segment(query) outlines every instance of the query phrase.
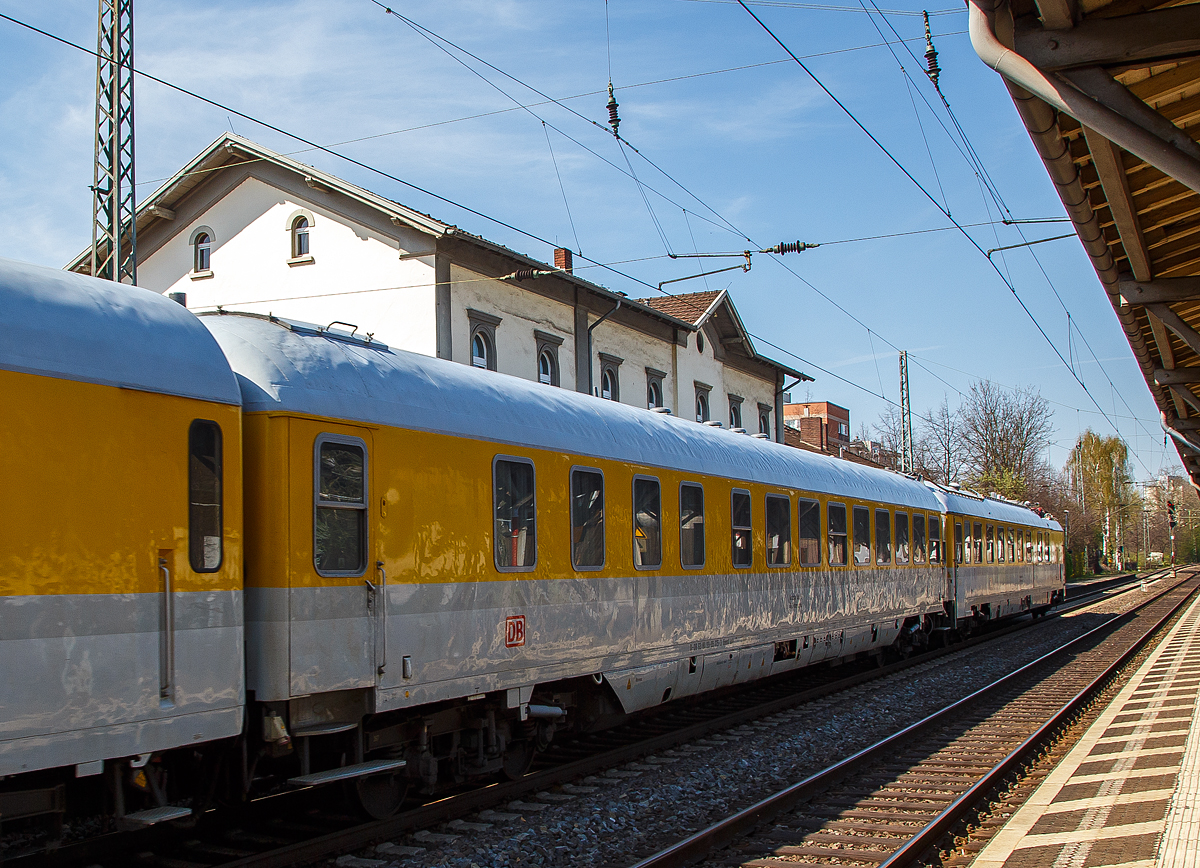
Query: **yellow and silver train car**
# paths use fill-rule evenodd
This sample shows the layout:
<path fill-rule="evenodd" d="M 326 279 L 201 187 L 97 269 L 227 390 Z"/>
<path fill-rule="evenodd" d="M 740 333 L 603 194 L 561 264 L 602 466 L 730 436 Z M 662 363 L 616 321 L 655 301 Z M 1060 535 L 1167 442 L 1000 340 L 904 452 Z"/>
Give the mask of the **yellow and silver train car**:
<path fill-rule="evenodd" d="M 154 293 L 46 269 L 0 261 L 0 375 L 6 407 L 0 419 L 0 470 L 8 481 L 0 571 L 0 776 L 5 805 L 44 806 L 69 779 L 105 772 L 114 813 L 143 824 L 186 813 L 226 781 L 231 796 L 351 779 L 365 809 L 379 816 L 396 809 L 409 780 L 427 787 L 495 773 L 520 774 L 559 728 L 597 729 L 664 703 L 812 664 L 922 645 L 930 631 L 1047 607 L 1061 587 L 1061 529 L 1025 509 L 665 415 L 386 347 L 347 332 L 245 314 L 195 315 Z"/>
<path fill-rule="evenodd" d="M 0 560 L 0 778 L 44 769 L 67 769 L 76 777 L 130 769 L 125 761 L 238 735 L 242 731 L 244 703 L 242 604 L 240 395 L 237 383 L 212 335 L 184 308 L 153 292 L 0 259 L 0 478 L 5 479 Z M 158 784 L 155 767 L 147 766 L 140 779 L 150 790 Z"/>
<path fill-rule="evenodd" d="M 973 624 L 1029 611 L 1040 615 L 1065 596 L 1064 537 L 1061 526 L 1022 505 L 958 490 L 940 489 L 939 496 L 945 506 L 948 537 L 953 540 L 950 562 L 954 588 L 954 612 L 960 627 L 969 631 Z"/>
<path fill-rule="evenodd" d="M 815 662 L 883 648 L 943 617 L 952 596 L 944 561 L 942 505 L 936 492 L 919 481 L 656 413 L 386 347 L 344 332 L 259 316 L 222 313 L 203 316 L 242 383 L 246 458 L 248 685 L 275 733 L 300 741 L 302 762 L 337 752 L 348 730 L 363 726 L 361 760 L 366 765 L 401 756 L 424 783 L 494 770 L 520 771 L 557 724 L 590 725 L 682 697 Z"/>

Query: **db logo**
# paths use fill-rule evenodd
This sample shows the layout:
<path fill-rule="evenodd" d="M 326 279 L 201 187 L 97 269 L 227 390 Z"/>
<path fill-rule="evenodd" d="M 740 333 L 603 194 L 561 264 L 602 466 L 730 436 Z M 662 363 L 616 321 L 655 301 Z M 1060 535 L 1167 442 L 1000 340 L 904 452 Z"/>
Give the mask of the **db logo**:
<path fill-rule="evenodd" d="M 505 645 L 510 648 L 515 647 L 524 646 L 525 642 L 526 626 L 524 615 L 506 617 L 505 625 Z"/>

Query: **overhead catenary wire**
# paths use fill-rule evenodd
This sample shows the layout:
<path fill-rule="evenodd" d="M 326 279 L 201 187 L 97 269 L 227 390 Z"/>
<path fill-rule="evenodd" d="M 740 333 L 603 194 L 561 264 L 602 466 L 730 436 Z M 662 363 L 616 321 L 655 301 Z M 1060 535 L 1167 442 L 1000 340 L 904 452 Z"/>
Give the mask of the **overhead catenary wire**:
<path fill-rule="evenodd" d="M 496 218 L 379 169 L 288 131 L 278 126 L 227 106 L 161 78 L 137 69 L 136 74 L 197 100 L 226 111 L 306 145 L 308 149 L 320 151 L 381 176 L 532 239 L 548 245 L 549 241 L 503 220 Z M 895 403 L 873 391 L 768 340 L 754 334 L 750 335 L 780 352 L 855 388 L 889 403 Z M 85 53 L 94 56 L 91 50 L 9 16 L 0 14 L 0 18 Z M 653 285 L 614 268 L 610 265 L 581 256 L 585 261 L 631 281 L 653 289 Z M 814 289 L 810 283 L 803 281 Z"/>
<path fill-rule="evenodd" d="M 562 196 L 565 208 L 576 244 L 576 251 L 582 255 L 582 248 L 566 194 L 565 189 L 551 142 L 546 124 L 543 121 L 543 128 Z"/>
<path fill-rule="evenodd" d="M 751 5 L 774 8 L 845 12 L 856 13 L 862 11 L 856 7 L 843 5 L 800 2 L 793 0 L 750 0 Z M 924 13 L 911 10 L 884 10 L 891 14 L 906 16 L 920 16 L 924 14 L 930 16 L 940 16 L 964 13 L 967 10 L 960 8 L 950 8 Z M 685 2 L 697 2 L 727 5 L 733 5 L 737 0 L 685 0 Z"/>
<path fill-rule="evenodd" d="M 937 67 L 936 52 L 933 47 L 927 15 L 925 21 L 925 37 L 927 45 L 926 58 L 927 65 L 926 74 L 932 83 L 966 150 L 970 162 L 981 185 L 986 188 L 996 206 L 1001 212 L 1011 218 L 1011 213 L 998 188 L 988 172 L 986 166 L 958 120 L 947 98 L 941 89 L 938 81 L 940 71 Z M 1081 336 L 1114 393 L 1120 396 L 1122 402 L 1131 413 L 1134 412 L 1123 395 L 1115 386 L 1110 375 L 1099 360 L 1086 338 L 1079 329 L 1071 313 L 1034 250 L 1029 250 L 1031 255 L 1067 317 L 1068 341 L 1068 351 L 1070 359 L 1067 363 L 1069 370 L 1075 375 L 1074 359 L 1070 337 L 1072 327 Z M 1024 246 L 1029 247 L 1047 241 L 1073 237 L 1069 235 L 1029 242 L 1019 225 L 1033 221 L 1005 219 L 1004 224 L 1015 226 L 1024 244 L 1018 245 L 1000 246 L 998 235 L 996 235 L 997 248 L 987 251 L 989 261 L 993 252 Z M 895 36 L 900 36 L 885 14 L 880 11 L 880 16 Z M 919 67 L 920 62 L 906 41 L 902 41 L 903 46 Z M 1138 426 L 1149 436 L 1153 438 L 1139 417 L 1133 416 Z M 874 8 L 878 11 L 875 0 L 870 0 Z M 1006 275 L 1010 283 L 1012 275 Z M 1114 425 L 1120 437 L 1119 428 Z M 1143 469 L 1149 470 L 1143 462 Z M 880 36 L 886 39 L 881 31 Z M 889 44 L 889 51 L 893 52 Z M 1080 376 L 1075 378 L 1081 381 Z M 1089 394 L 1094 403 L 1094 398 Z M 985 208 L 987 204 L 985 196 Z"/>
<path fill-rule="evenodd" d="M 552 104 L 588 98 L 604 94 L 603 90 L 585 92 L 563 97 L 487 111 L 353 138 L 330 143 L 328 147 L 337 147 L 459 123 L 491 117 Z M 772 60 L 651 80 L 623 85 L 624 90 L 654 86 L 710 76 L 721 75 L 789 63 L 790 59 Z M 803 58 L 812 59 L 885 47 L 885 43 L 874 43 L 864 45 L 807 54 Z M 138 181 L 138 187 L 159 184 L 169 179 L 165 177 Z M 201 174 L 219 171 L 220 167 L 194 170 L 188 175 Z M 295 156 L 313 149 L 304 148 L 286 152 L 284 156 Z M 951 31 L 942 35 L 964 35 L 967 31 Z"/>
<path fill-rule="evenodd" d="M 552 246 L 552 242 L 536 234 L 520 228 L 509 222 L 492 216 L 361 161 L 343 154 L 300 135 L 214 100 L 148 72 L 135 68 L 134 74 L 223 111 L 229 112 L 252 123 L 301 143 L 306 146 L 385 178 L 545 245 Z M 748 332 L 751 337 L 787 356 L 865 393 L 891 403 L 886 397 L 873 391 L 759 335 Z M 4 20 L 95 58 L 96 51 L 1 12 L 0 20 Z M 613 274 L 656 291 L 657 287 L 648 282 L 581 254 L 580 258 Z M 662 295 L 674 297 L 663 289 Z"/>
<path fill-rule="evenodd" d="M 891 152 L 829 89 L 746 4 L 745 0 L 735 0 L 805 72 L 851 120 L 926 197 L 936 207 L 954 224 L 968 241 L 987 261 L 1009 290 L 1029 319 L 1090 400 L 1110 423 L 1119 438 L 1124 439 L 1117 424 L 1109 417 L 1085 383 L 1073 369 L 1017 292 L 1014 284 L 996 265 L 974 238 L 943 209 L 929 192 L 899 161 Z"/>

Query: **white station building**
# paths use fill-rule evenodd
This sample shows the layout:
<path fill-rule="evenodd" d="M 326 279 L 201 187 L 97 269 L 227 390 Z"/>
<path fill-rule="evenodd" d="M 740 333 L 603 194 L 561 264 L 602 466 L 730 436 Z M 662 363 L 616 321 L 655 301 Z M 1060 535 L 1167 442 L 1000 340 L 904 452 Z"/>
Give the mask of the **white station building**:
<path fill-rule="evenodd" d="M 758 354 L 727 292 L 704 292 L 638 301 L 573 275 L 570 250 L 556 249 L 554 267 L 464 231 L 227 132 L 189 163 L 139 206 L 137 219 L 138 285 L 177 298 L 196 310 L 225 309 L 263 313 L 369 335 L 390 346 L 476 366 L 636 406 L 665 408 L 677 415 L 783 439 L 783 392 L 791 380 L 811 378 Z M 66 268 L 89 273 L 90 250 L 84 250 Z"/>

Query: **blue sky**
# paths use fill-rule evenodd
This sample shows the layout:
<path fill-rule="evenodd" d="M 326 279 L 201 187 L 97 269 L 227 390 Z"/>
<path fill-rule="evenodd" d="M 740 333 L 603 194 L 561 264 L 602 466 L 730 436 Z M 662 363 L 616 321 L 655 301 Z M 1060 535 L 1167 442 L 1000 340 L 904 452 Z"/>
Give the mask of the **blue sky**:
<path fill-rule="evenodd" d="M 136 85 L 138 199 L 227 129 L 534 257 L 549 259 L 555 242 L 630 276 L 576 262 L 578 274 L 637 298 L 656 294 L 650 286 L 726 263 L 667 258 L 666 253 L 727 252 L 797 240 L 823 245 L 798 255 L 753 257 L 753 269 L 669 285 L 675 293 L 728 286 L 759 351 L 816 376 L 816 382 L 792 390 L 793 400 L 829 400 L 850 408 L 855 431 L 899 396 L 896 347 L 909 350 L 914 412 L 921 412 L 985 377 L 1007 386 L 1034 385 L 1053 403 L 1056 431 L 1047 458 L 1058 467 L 1084 427 L 1109 436 L 1114 421 L 1134 451 L 1137 478 L 1179 469 L 1174 449 L 1165 450 L 1158 415 L 1107 299 L 1075 238 L 993 254 L 1026 305 L 1108 415 L 1102 416 L 986 259 L 957 230 L 899 234 L 949 227 L 949 220 L 733 0 L 508 0 L 397 3 L 396 11 L 603 125 L 610 66 L 625 138 L 642 153 L 621 152 L 611 135 L 499 74 L 461 55 L 477 75 L 370 0 L 184 4 L 136 0 L 136 66 L 551 242 L 526 236 L 144 79 Z M 902 45 L 881 45 L 899 34 L 919 57 L 925 52 L 920 7 L 899 0 L 877 1 L 884 15 L 866 15 L 856 0 L 835 3 L 761 2 L 751 7 L 933 196 L 963 225 L 996 221 L 1001 213 L 946 129 L 954 129 L 936 93 Z M 89 243 L 95 61 L 86 55 L 0 19 L 0 118 L 0 256 L 59 266 Z M 1063 209 L 998 76 L 979 62 L 968 43 L 965 8 L 947 1 L 930 10 L 943 91 L 1004 204 L 1017 219 L 1063 217 Z M 95 46 L 95 0 L 34 4 L 0 0 L 0 11 L 87 47 Z M 984 250 L 1069 233 L 1069 224 L 971 225 L 967 230 Z"/>

